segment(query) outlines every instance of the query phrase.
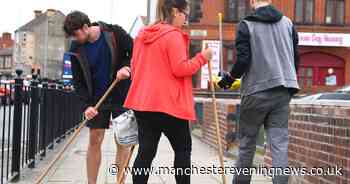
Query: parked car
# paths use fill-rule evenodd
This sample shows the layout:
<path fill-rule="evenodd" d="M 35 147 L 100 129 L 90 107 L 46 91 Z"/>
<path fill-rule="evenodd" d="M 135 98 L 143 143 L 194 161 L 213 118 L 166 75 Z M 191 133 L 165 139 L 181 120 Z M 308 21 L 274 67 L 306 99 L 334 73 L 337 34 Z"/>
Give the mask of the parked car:
<path fill-rule="evenodd" d="M 12 84 L 15 82 L 11 80 L 1 80 L 0 83 L 0 100 L 1 104 L 5 105 L 6 104 L 8 105 L 13 103 L 14 99 L 14 90 L 12 86 Z"/>
<path fill-rule="evenodd" d="M 293 100 L 293 103 L 302 104 L 344 104 L 350 104 L 350 93 L 343 92 L 339 92 L 335 91 L 337 92 L 324 93 L 320 93 L 308 96 Z"/>
<path fill-rule="evenodd" d="M 350 86 L 345 86 L 347 87 L 344 87 L 340 89 L 339 88 L 336 92 L 346 93 L 350 93 Z"/>

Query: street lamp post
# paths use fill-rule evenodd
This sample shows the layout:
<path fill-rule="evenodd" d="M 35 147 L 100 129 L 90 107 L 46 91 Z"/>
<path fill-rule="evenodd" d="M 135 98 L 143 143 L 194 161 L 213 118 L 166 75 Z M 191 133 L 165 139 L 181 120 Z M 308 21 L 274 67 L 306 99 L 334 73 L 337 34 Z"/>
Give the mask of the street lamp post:
<path fill-rule="evenodd" d="M 150 22 L 151 10 L 151 0 L 147 0 L 147 26 Z"/>
<path fill-rule="evenodd" d="M 110 0 L 110 23 L 113 24 L 113 16 L 114 6 L 114 2 L 113 1 L 115 0 Z"/>
<path fill-rule="evenodd" d="M 46 78 L 47 76 L 47 71 L 48 55 L 48 44 L 49 28 L 49 16 L 47 19 L 46 29 L 45 42 L 44 59 L 43 74 Z"/>

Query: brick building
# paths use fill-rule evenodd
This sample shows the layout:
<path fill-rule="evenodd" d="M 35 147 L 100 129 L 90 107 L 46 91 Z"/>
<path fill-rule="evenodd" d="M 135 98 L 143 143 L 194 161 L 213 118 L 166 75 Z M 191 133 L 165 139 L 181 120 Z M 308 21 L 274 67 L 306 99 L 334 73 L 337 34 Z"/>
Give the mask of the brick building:
<path fill-rule="evenodd" d="M 12 48 L 14 45 L 14 39 L 13 41 L 11 33 L 6 32 L 1 35 L 3 36 L 0 36 L 0 49 L 7 48 Z"/>
<path fill-rule="evenodd" d="M 11 33 L 5 32 L 0 37 L 0 79 L 7 79 L 12 77 L 13 67 L 13 53 L 14 41 L 12 38 L 12 37 Z"/>
<path fill-rule="evenodd" d="M 13 49 L 11 48 L 0 48 L 0 79 L 8 79 L 13 77 L 13 65 L 14 67 L 13 60 Z"/>
<path fill-rule="evenodd" d="M 313 91 L 332 90 L 350 84 L 350 0 L 272 0 L 274 6 L 281 10 L 285 15 L 292 19 L 296 26 L 299 33 L 300 43 L 299 47 L 301 60 L 299 74 L 299 82 L 304 91 Z M 251 11 L 248 0 L 218 0 L 214 1 L 206 0 L 191 0 L 191 7 L 190 24 L 186 29 L 192 39 L 190 52 L 193 54 L 201 50 L 201 45 L 203 40 L 219 40 L 219 25 L 218 13 L 223 12 L 223 67 L 226 71 L 232 66 L 235 61 L 235 51 L 234 44 L 236 28 L 238 21 Z M 326 82 L 326 78 L 330 75 L 329 70 L 334 70 L 331 74 L 336 76 L 336 83 L 330 84 Z M 194 87 L 200 88 L 200 73 L 194 79 Z"/>

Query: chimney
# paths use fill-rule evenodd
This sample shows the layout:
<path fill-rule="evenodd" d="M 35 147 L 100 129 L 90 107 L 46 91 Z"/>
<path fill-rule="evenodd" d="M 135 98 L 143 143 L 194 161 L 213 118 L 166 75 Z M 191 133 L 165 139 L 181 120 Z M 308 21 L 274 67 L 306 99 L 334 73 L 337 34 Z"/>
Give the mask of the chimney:
<path fill-rule="evenodd" d="M 47 12 L 46 13 L 48 17 L 49 17 L 53 16 L 56 12 L 56 10 L 54 9 L 47 9 Z"/>
<path fill-rule="evenodd" d="M 35 18 L 39 17 L 42 13 L 42 11 L 40 10 L 34 10 Z"/>

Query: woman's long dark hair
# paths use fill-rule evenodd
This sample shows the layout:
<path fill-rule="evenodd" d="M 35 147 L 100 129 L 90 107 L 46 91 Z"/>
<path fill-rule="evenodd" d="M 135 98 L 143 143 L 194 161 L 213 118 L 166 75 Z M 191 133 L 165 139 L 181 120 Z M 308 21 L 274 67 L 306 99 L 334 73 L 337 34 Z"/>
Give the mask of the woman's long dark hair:
<path fill-rule="evenodd" d="M 158 3 L 156 13 L 156 23 L 160 22 L 165 21 L 169 23 L 172 23 L 173 15 L 173 8 L 176 8 L 182 11 L 186 10 L 188 6 L 188 4 L 187 0 L 158 0 Z"/>

